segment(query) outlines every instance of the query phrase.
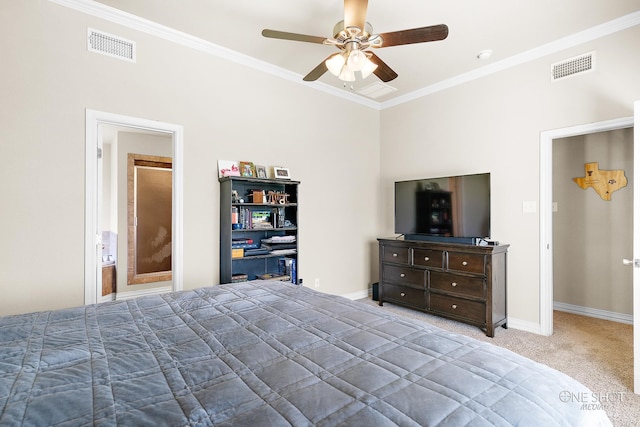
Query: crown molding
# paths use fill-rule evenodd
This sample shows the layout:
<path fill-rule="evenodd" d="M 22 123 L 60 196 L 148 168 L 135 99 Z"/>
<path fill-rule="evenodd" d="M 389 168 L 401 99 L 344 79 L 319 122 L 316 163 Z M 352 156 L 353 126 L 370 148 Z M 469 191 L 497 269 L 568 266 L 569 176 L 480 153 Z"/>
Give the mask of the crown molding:
<path fill-rule="evenodd" d="M 377 110 L 383 110 L 421 98 L 537 59 L 632 27 L 640 24 L 640 11 L 623 16 L 588 29 L 515 55 L 460 75 L 444 80 L 407 94 L 380 103 L 317 81 L 313 82 L 304 82 L 301 75 L 188 34 L 103 4 L 90 0 L 48 0 L 53 3 L 173 42 L 177 44 L 273 75 L 280 78 Z"/>
<path fill-rule="evenodd" d="M 380 109 L 380 103 L 351 93 L 320 82 L 304 82 L 301 75 L 205 40 L 137 16 L 91 0 L 49 0 L 50 2 L 117 24 L 196 50 L 206 54 L 212 55 L 290 81 L 308 88 L 312 88 L 328 94 L 378 110 Z"/>
<path fill-rule="evenodd" d="M 382 110 L 408 102 L 490 75 L 567 49 L 632 27 L 640 24 L 640 11 L 638 11 L 615 19 L 585 30 L 512 56 L 505 59 L 459 75 L 384 102 L 380 105 Z"/>

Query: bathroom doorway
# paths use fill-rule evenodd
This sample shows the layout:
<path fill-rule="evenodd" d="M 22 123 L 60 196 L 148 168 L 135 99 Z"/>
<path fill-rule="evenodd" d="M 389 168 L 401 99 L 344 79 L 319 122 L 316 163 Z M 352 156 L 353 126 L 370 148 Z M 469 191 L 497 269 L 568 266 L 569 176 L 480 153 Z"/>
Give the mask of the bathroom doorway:
<path fill-rule="evenodd" d="M 154 294 L 182 290 L 182 146 L 183 130 L 181 126 L 91 110 L 87 110 L 86 165 L 85 302 L 89 304 L 116 299 L 126 299 L 148 294 Z M 171 222 L 169 236 L 163 236 L 163 242 L 169 241 L 170 276 L 165 275 L 157 280 L 129 286 L 128 281 L 128 223 L 127 174 L 128 154 L 135 152 L 171 160 Z M 105 268 L 111 271 L 112 275 L 105 274 Z M 162 251 L 167 252 L 166 243 Z M 112 282 L 103 283 L 105 279 Z"/>

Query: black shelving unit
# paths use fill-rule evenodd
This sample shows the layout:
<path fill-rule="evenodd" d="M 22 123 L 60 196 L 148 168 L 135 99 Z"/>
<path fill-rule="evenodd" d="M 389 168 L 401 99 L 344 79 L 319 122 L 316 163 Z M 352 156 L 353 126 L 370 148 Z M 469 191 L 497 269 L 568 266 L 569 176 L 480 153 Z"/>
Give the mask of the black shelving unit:
<path fill-rule="evenodd" d="M 267 273 L 279 275 L 285 258 L 289 264 L 294 263 L 296 274 L 290 274 L 291 280 L 297 283 L 299 278 L 298 247 L 298 191 L 299 181 L 272 179 L 263 179 L 243 177 L 219 177 L 220 187 L 220 283 L 230 283 L 246 276 L 246 280 L 254 280 Z M 275 237 L 287 236 L 294 238 L 295 242 L 288 242 L 285 249 L 281 249 L 282 244 L 271 244 L 269 249 L 263 248 L 256 253 L 255 248 L 246 248 L 234 254 L 232 250 L 239 241 L 252 241 L 254 246 L 263 246 L 262 242 Z M 256 192 L 258 203 L 254 202 L 254 192 Z M 276 193 L 273 198 L 268 195 Z M 283 194 L 287 194 L 285 202 Z"/>
<path fill-rule="evenodd" d="M 453 236 L 452 206 L 451 192 L 447 191 L 431 190 L 416 193 L 416 211 L 423 214 L 417 216 L 418 226 L 419 233 L 441 236 Z"/>

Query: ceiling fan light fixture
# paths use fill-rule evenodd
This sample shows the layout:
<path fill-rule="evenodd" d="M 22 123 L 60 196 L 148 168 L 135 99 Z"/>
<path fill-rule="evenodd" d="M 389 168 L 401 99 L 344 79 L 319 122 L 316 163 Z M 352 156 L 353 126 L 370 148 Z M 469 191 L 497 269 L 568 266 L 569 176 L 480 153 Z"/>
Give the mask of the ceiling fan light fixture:
<path fill-rule="evenodd" d="M 367 58 L 364 65 L 361 70 L 363 80 L 364 79 L 368 77 L 377 69 L 378 65 L 374 63 L 368 58 Z"/>
<path fill-rule="evenodd" d="M 328 38 L 274 30 L 264 29 L 261 34 L 265 37 L 334 46 L 341 53 L 331 55 L 304 76 L 303 81 L 315 81 L 328 71 L 344 82 L 355 82 L 355 72 L 361 72 L 364 80 L 373 73 L 383 82 L 388 82 L 398 77 L 396 72 L 368 49 L 405 45 L 437 41 L 447 38 L 449 31 L 447 25 L 442 24 L 377 34 L 373 34 L 373 27 L 366 20 L 368 0 L 344 0 L 344 20 L 339 21 L 334 27 L 333 36 Z"/>
<path fill-rule="evenodd" d="M 339 76 L 338 77 L 340 80 L 350 82 L 355 81 L 355 73 L 352 71 L 346 66 L 344 66 Z"/>
<path fill-rule="evenodd" d="M 324 62 L 327 68 L 332 74 L 336 76 L 340 76 L 342 70 L 345 63 L 345 58 L 339 53 L 332 56 Z"/>
<path fill-rule="evenodd" d="M 367 60 L 365 53 L 358 49 L 353 49 L 349 54 L 346 63 L 349 70 L 353 72 L 361 70 L 365 64 Z"/>

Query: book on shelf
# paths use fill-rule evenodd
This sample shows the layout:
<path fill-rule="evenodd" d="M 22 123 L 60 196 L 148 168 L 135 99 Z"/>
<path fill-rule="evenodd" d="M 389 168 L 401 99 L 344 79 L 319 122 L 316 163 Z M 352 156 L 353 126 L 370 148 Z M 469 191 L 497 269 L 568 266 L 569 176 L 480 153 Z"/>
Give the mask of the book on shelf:
<path fill-rule="evenodd" d="M 231 282 L 234 283 L 243 282 L 248 280 L 248 275 L 243 273 L 236 273 L 238 274 L 233 274 L 231 278 Z"/>
<path fill-rule="evenodd" d="M 254 243 L 254 240 L 249 238 L 232 238 L 232 244 L 250 244 Z"/>
<path fill-rule="evenodd" d="M 239 209 L 238 218 L 238 222 L 240 225 L 242 229 L 251 229 L 252 225 L 251 210 L 246 207 L 240 205 Z"/>
<path fill-rule="evenodd" d="M 271 228 L 270 217 L 270 211 L 262 210 L 252 210 L 251 213 L 251 220 L 252 228 Z"/>
<path fill-rule="evenodd" d="M 295 249 L 273 249 L 275 250 L 270 250 L 270 253 L 276 255 L 289 255 L 297 253 L 297 250 Z"/>
<path fill-rule="evenodd" d="M 265 243 L 263 239 L 262 247 L 264 247 L 272 250 L 291 249 L 295 249 L 297 248 L 296 243 Z"/>
<path fill-rule="evenodd" d="M 262 280 L 287 281 L 290 281 L 291 277 L 287 275 L 283 275 L 278 273 L 266 273 L 264 274 L 257 275 L 257 279 Z"/>
<path fill-rule="evenodd" d="M 232 218 L 232 223 L 234 224 L 238 223 L 239 217 L 238 208 L 234 206 L 233 208 L 232 206 L 232 215 L 231 220 Z"/>
<path fill-rule="evenodd" d="M 261 223 L 254 223 L 252 227 L 252 229 L 273 229 L 272 225 L 269 223 L 265 223 L 259 222 Z"/>
<path fill-rule="evenodd" d="M 284 208 L 280 207 L 276 208 L 272 208 L 271 211 L 271 218 L 270 218 L 273 228 L 282 228 L 284 227 L 285 219 L 285 215 Z"/>
<path fill-rule="evenodd" d="M 288 257 L 283 257 L 278 260 L 279 269 L 279 273 L 283 275 L 287 275 L 291 277 L 291 282 L 297 285 L 296 259 Z"/>
<path fill-rule="evenodd" d="M 232 248 L 231 254 L 232 258 L 240 258 L 244 257 L 244 249 L 242 248 Z"/>
<path fill-rule="evenodd" d="M 239 248 L 246 249 L 255 249 L 260 248 L 260 244 L 258 243 L 238 243 L 232 242 L 232 249 L 241 249 Z"/>
<path fill-rule="evenodd" d="M 273 236 L 269 238 L 265 239 L 262 239 L 262 242 L 265 243 L 271 244 L 272 243 L 291 243 L 296 241 L 296 236 L 291 235 L 287 235 L 285 236 Z"/>
<path fill-rule="evenodd" d="M 270 253 L 269 249 L 263 248 L 258 248 L 254 249 L 246 249 L 244 252 L 245 257 L 255 256 L 260 255 L 265 255 Z"/>

